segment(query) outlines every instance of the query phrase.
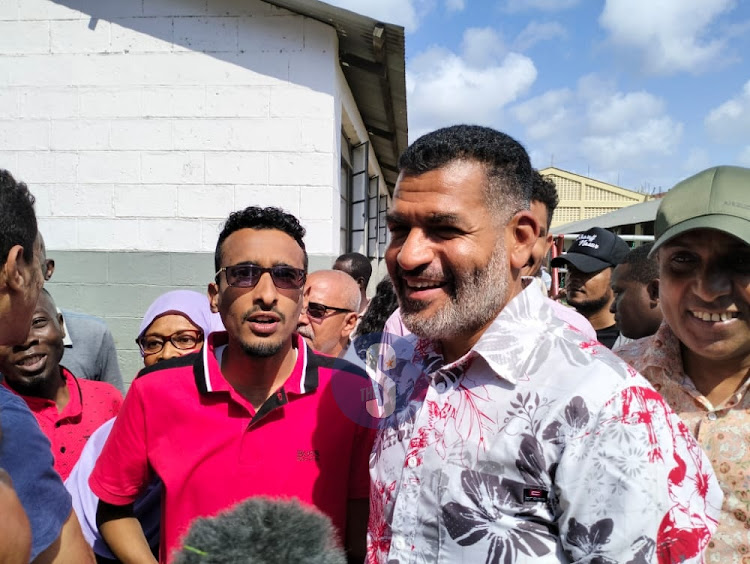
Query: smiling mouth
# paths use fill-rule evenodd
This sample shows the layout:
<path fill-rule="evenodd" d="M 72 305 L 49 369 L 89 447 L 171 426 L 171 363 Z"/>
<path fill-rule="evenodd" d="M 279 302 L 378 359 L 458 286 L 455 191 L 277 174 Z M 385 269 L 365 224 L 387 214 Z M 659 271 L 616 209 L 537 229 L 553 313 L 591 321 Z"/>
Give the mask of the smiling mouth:
<path fill-rule="evenodd" d="M 733 311 L 727 311 L 720 313 L 711 313 L 703 311 L 692 310 L 690 312 L 695 318 L 705 322 L 713 322 L 728 321 L 732 319 L 736 319 L 739 315 L 739 312 Z"/>
<path fill-rule="evenodd" d="M 24 367 L 28 367 L 32 366 L 36 364 L 46 356 L 43 354 L 34 354 L 26 357 L 16 363 L 17 366 Z"/>

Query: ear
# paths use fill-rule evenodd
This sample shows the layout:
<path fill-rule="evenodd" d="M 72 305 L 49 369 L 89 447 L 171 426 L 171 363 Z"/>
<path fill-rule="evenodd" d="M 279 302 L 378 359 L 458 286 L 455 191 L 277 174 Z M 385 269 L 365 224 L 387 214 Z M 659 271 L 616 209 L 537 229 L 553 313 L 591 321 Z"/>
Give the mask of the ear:
<path fill-rule="evenodd" d="M 356 327 L 359 316 L 356 312 L 350 312 L 345 315 L 345 321 L 341 331 L 341 335 L 348 338 Z"/>
<path fill-rule="evenodd" d="M 651 280 L 647 285 L 646 288 L 649 298 L 651 307 L 655 307 L 659 305 L 659 278 Z"/>
<path fill-rule="evenodd" d="M 554 236 L 550 233 L 548 233 L 545 239 L 545 256 L 548 254 L 552 246 L 554 241 Z"/>
<path fill-rule="evenodd" d="M 64 323 L 63 325 L 63 316 L 62 314 L 58 312 L 57 317 L 57 319 L 61 334 L 63 339 L 64 339 L 66 335 Z"/>
<path fill-rule="evenodd" d="M 516 269 L 521 269 L 528 262 L 532 249 L 538 238 L 540 226 L 532 213 L 528 210 L 521 210 L 511 218 L 506 227 L 506 247 L 511 268 Z"/>
<path fill-rule="evenodd" d="M 220 303 L 218 283 L 212 282 L 208 284 L 207 293 L 210 304 L 210 308 L 213 313 L 219 313 L 219 307 Z"/>
<path fill-rule="evenodd" d="M 52 276 L 54 272 L 55 268 L 55 263 L 54 259 L 47 259 L 44 265 L 45 270 L 44 277 L 45 281 L 48 281 Z"/>
<path fill-rule="evenodd" d="M 8 255 L 2 269 L 3 280 L 4 284 L 10 291 L 17 292 L 21 292 L 30 283 L 25 271 L 21 266 L 26 263 L 23 256 L 23 246 L 19 245 L 15 245 L 9 250 Z"/>

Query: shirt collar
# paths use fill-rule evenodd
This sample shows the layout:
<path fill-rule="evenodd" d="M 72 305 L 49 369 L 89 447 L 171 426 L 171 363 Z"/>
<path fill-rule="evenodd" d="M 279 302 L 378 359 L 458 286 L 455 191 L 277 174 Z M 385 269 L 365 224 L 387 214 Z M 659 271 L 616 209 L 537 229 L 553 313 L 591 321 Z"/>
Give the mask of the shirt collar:
<path fill-rule="evenodd" d="M 61 374 L 69 393 L 69 399 L 68 403 L 65 407 L 58 415 L 58 420 L 79 417 L 82 413 L 82 395 L 78 381 L 66 368 L 60 366 Z M 56 402 L 50 399 L 18 394 L 6 382 L 2 382 L 6 387 L 24 400 L 32 411 L 40 411 L 44 409 L 56 408 Z"/>
<path fill-rule="evenodd" d="M 680 346 L 680 341 L 674 334 L 666 321 L 663 321 L 655 334 L 638 342 L 643 361 L 641 372 L 648 368 L 656 368 L 670 373 L 684 375 L 684 371 Z"/>

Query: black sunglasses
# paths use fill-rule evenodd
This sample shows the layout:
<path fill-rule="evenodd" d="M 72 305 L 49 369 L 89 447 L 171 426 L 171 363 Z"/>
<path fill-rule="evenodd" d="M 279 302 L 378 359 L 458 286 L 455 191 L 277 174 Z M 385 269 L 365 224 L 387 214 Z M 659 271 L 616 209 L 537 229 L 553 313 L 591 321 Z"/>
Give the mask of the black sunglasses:
<path fill-rule="evenodd" d="M 354 311 L 349 309 L 333 307 L 314 302 L 309 302 L 307 306 L 303 310 L 309 317 L 318 320 L 320 320 L 324 318 L 329 310 L 335 312 L 336 314 L 341 313 L 348 313 Z"/>
<path fill-rule="evenodd" d="M 221 272 L 225 272 L 228 286 L 244 288 L 252 288 L 257 285 L 262 275 L 267 272 L 270 273 L 273 282 L 276 287 L 280 289 L 299 289 L 304 286 L 306 279 L 306 274 L 304 270 L 288 266 L 279 265 L 268 268 L 249 263 L 243 263 L 235 265 L 223 267 L 216 272 L 215 277 L 217 283 Z"/>

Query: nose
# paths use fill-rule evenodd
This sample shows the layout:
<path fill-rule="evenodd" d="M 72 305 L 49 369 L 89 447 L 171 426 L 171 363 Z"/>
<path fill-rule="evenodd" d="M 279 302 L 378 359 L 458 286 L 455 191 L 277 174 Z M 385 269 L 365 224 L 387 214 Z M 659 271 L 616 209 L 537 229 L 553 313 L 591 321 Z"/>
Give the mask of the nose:
<path fill-rule="evenodd" d="M 166 360 L 178 357 L 186 352 L 179 349 L 177 349 L 168 339 L 164 344 L 162 349 L 158 355 L 158 360 Z"/>
<path fill-rule="evenodd" d="M 400 267 L 405 271 L 411 271 L 423 266 L 430 264 L 434 258 L 434 254 L 429 240 L 421 229 L 416 228 L 412 228 L 397 250 L 397 260 Z"/>
<path fill-rule="evenodd" d="M 698 281 L 696 292 L 701 299 L 708 303 L 722 296 L 727 295 L 732 292 L 732 276 L 727 270 L 717 265 L 704 271 Z"/>
<path fill-rule="evenodd" d="M 277 289 L 272 279 L 270 272 L 264 272 L 261 276 L 253 291 L 254 295 L 253 297 L 254 301 L 270 307 L 277 301 L 278 297 Z"/>

